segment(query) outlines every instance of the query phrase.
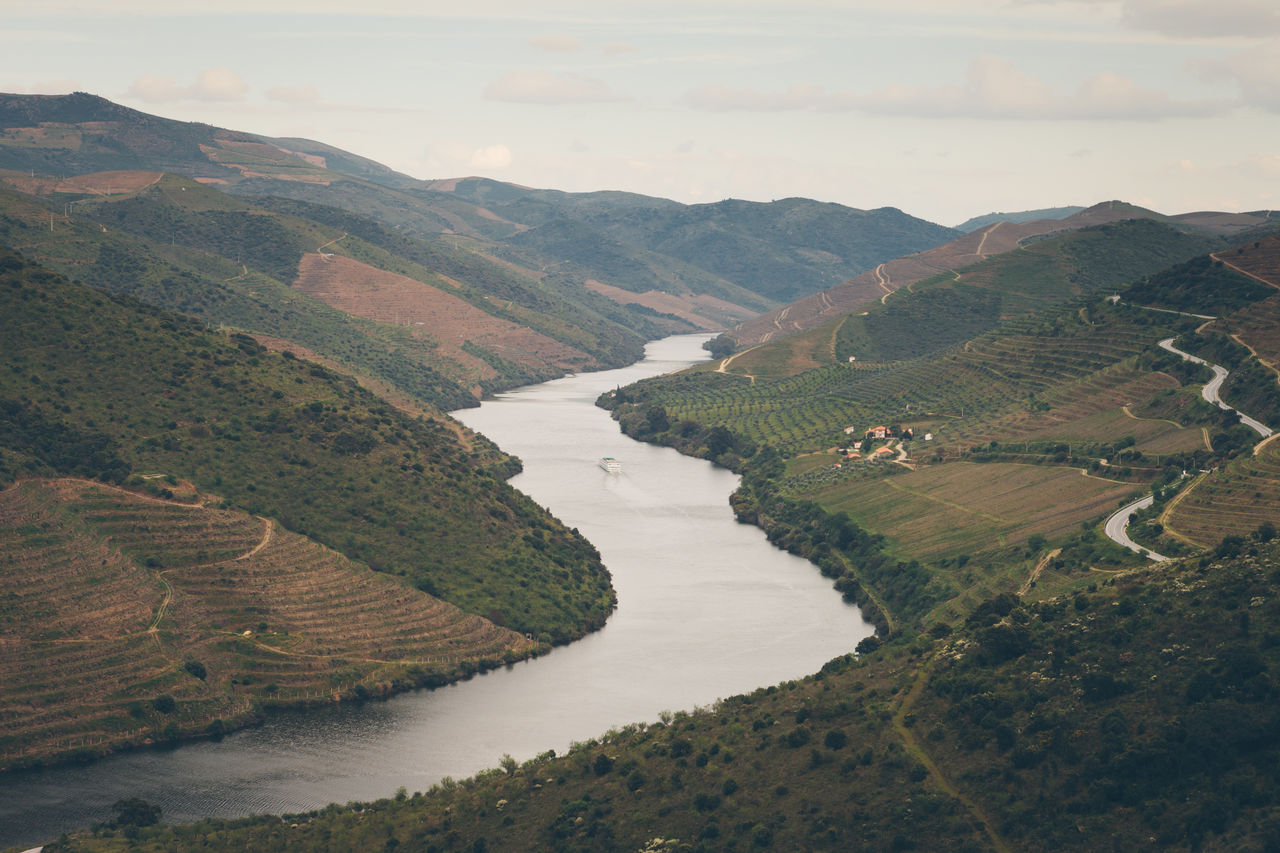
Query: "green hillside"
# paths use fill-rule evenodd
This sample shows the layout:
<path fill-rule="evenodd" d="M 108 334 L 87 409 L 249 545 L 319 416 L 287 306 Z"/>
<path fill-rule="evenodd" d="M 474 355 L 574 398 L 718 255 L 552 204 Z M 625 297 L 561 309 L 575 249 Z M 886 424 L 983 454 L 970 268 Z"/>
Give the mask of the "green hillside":
<path fill-rule="evenodd" d="M 0 340 L 5 368 L 0 381 L 5 440 L 0 450 L 0 479 L 68 473 L 120 482 L 157 473 L 175 476 L 254 514 L 272 517 L 288 528 L 460 606 L 547 642 L 563 642 L 602 624 L 614 601 L 608 578 L 593 548 L 502 482 L 514 465 L 443 417 L 411 419 L 329 370 L 265 350 L 245 335 L 221 335 L 196 322 L 75 284 L 5 251 L 3 287 L 0 291 Z"/>
<path fill-rule="evenodd" d="M 45 849 L 63 851 L 416 849 L 534 851 L 890 850 L 1029 851 L 1136 849 L 1226 851 L 1271 849 L 1280 837 L 1275 693 L 1280 606 L 1273 594 L 1280 567 L 1278 545 L 1252 539 L 1233 557 L 1211 557 L 1117 576 L 1099 575 L 1077 594 L 1035 604 L 1004 596 L 985 601 L 961 627 L 897 639 L 874 651 L 834 659 L 815 675 L 720 701 L 715 707 L 627 727 L 578 744 L 565 756 L 549 754 L 389 800 L 287 816 L 208 821 L 179 827 L 126 825 L 77 834 Z"/>
<path fill-rule="evenodd" d="M 1255 302 L 1273 291 L 1205 260 L 1181 263 L 1118 287 L 1118 276 L 1178 259 L 1206 241 L 1140 220 L 1054 238 L 897 293 L 876 310 L 740 354 L 721 373 L 714 364 L 638 383 L 602 398 L 628 433 L 747 472 L 733 502 L 740 519 L 763 526 L 773 541 L 812 560 L 887 631 L 939 622 L 955 624 L 984 599 L 1005 593 L 1038 598 L 1077 589 L 1097 570 L 1118 571 L 1138 559 L 1103 537 L 1097 525 L 1115 506 L 1155 485 L 1167 501 L 1177 492 L 1182 472 L 1213 468 L 1248 452 L 1259 436 L 1199 398 L 1206 372 L 1155 346 L 1170 336 L 1233 368 L 1228 387 L 1263 417 L 1274 417 L 1275 377 L 1249 357 L 1248 349 L 1221 335 L 1195 335 L 1203 319 L 1135 305 L 1138 296 L 1203 311 Z M 796 371 L 789 366 L 799 340 L 858 351 L 856 359 Z M 1025 306 L 1011 318 L 999 310 L 1008 301 Z M 878 424 L 890 434 L 877 440 L 868 433 Z M 864 537 L 879 539 L 870 551 Z"/>
<path fill-rule="evenodd" d="M 413 340 L 404 330 L 355 318 L 296 292 L 281 281 L 224 257 L 176 243 L 176 230 L 169 239 L 152 240 L 102 226 L 82 216 L 61 217 L 37 199 L 0 188 L 0 240 L 53 270 L 113 292 L 128 295 L 151 305 L 201 318 L 207 323 L 291 341 L 329 359 L 356 374 L 378 379 L 418 400 L 446 410 L 475 404 L 471 393 L 440 371 L 446 365 L 432 359 L 431 348 Z M 237 227 L 235 216 L 214 210 L 204 213 L 221 216 L 232 227 L 253 232 L 252 226 L 261 224 L 263 233 L 285 232 L 280 249 L 268 242 L 250 244 L 276 265 L 298 238 L 264 216 L 244 212 Z M 215 193 L 213 199 L 226 199 L 228 207 L 239 208 L 240 202 Z M 52 214 L 56 224 L 51 231 L 49 223 Z"/>

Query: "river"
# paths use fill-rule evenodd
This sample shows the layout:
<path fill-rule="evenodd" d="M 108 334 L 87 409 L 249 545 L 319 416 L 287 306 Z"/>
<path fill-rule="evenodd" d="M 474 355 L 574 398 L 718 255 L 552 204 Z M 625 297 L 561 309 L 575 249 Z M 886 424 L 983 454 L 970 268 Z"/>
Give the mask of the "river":
<path fill-rule="evenodd" d="M 521 760 L 597 736 L 615 726 L 658 719 L 661 712 L 711 704 L 721 698 L 812 673 L 874 631 L 808 562 L 774 549 L 757 528 L 735 523 L 727 499 L 738 479 L 723 468 L 629 439 L 594 401 L 601 392 L 706 359 L 701 336 L 677 336 L 649 344 L 644 361 L 620 370 L 581 374 L 511 392 L 454 416 L 523 460 L 525 468 L 511 483 L 595 543 L 612 574 L 620 603 L 604 629 L 566 647 L 447 687 L 403 694 L 391 700 L 272 715 L 265 724 L 213 741 L 127 753 L 88 765 L 0 775 L 0 846 L 41 843 L 68 829 L 111 818 L 110 803 L 135 795 L 162 806 L 165 821 L 306 811 L 331 803 L 391 796 L 398 787 L 423 791 L 446 776 L 461 778 L 495 765 L 505 753 Z M 622 472 L 606 473 L 595 464 L 605 454 L 622 460 Z"/>

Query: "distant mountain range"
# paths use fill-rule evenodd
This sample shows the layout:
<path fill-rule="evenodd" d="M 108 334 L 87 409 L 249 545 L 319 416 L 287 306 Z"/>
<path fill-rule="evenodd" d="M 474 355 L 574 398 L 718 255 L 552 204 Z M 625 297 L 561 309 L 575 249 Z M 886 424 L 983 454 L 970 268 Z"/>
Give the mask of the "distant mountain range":
<path fill-rule="evenodd" d="M 24 208 L 6 239 L 57 270 L 76 275 L 71 259 L 100 251 L 87 244 L 112 243 L 111 253 L 130 258 L 114 281 L 100 268 L 98 284 L 276 341 L 285 341 L 415 397 L 448 406 L 464 405 L 466 397 L 585 368 L 619 365 L 638 358 L 643 341 L 674 332 L 720 329 L 842 281 L 897 256 L 943 244 L 958 233 L 890 208 L 867 211 L 802 199 L 693 205 L 619 192 L 577 194 L 531 189 L 480 178 L 422 181 L 318 141 L 275 138 L 147 115 L 87 93 L 64 96 L 0 95 L 0 181 L 14 190 L 0 209 Z M 326 314 L 325 305 L 372 322 L 342 329 L 343 344 L 314 329 L 304 334 L 295 326 Z M 162 280 L 188 276 L 181 291 L 141 285 L 140 279 Z M 433 376 L 430 390 L 405 378 L 417 365 Z M 370 363 L 371 340 L 398 365 Z M 80 249 L 55 248 L 71 230 Z M 267 298 L 276 314 L 246 305 Z M 316 263 L 321 255 L 344 258 L 332 265 Z M 236 298 L 207 296 L 231 290 Z"/>

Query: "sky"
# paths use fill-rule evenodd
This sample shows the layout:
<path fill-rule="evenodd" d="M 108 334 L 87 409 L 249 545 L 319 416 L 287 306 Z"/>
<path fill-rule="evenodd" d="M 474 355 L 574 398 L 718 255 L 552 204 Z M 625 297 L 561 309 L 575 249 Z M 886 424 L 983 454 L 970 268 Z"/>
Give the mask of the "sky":
<path fill-rule="evenodd" d="M 1121 199 L 1169 214 L 1201 210 L 1252 211 L 1280 205 L 1280 3 L 1275 0 L 622 0 L 454 0 L 0 0 L 0 92 L 44 94 L 88 91 L 145 112 L 272 136 L 316 138 L 424 180 L 479 175 L 524 185 L 574 191 L 623 190 L 695 203 L 734 198 L 762 201 L 800 196 L 867 209 L 889 206 L 949 226 L 976 215 Z"/>

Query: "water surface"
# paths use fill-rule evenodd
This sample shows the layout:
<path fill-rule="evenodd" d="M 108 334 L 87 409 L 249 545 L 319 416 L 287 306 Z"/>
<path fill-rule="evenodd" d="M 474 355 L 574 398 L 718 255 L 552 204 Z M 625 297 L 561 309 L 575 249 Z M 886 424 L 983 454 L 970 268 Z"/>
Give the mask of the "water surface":
<path fill-rule="evenodd" d="M 620 605 L 603 630 L 552 653 L 437 690 L 409 693 L 384 701 L 273 715 L 267 723 L 220 740 L 125 754 L 90 765 L 0 776 L 0 845 L 46 842 L 64 830 L 111 818 L 110 803 L 133 795 L 161 805 L 166 822 L 310 810 L 331 803 L 391 796 L 398 788 L 425 790 L 445 776 L 462 778 L 496 764 L 505 753 L 523 760 L 549 749 L 561 750 L 628 722 L 654 722 L 663 710 L 693 709 L 725 697 L 814 672 L 873 631 L 810 564 L 771 547 L 760 530 L 734 522 L 727 500 L 738 477 L 709 463 L 628 439 L 594 402 L 601 392 L 705 359 L 701 336 L 681 336 L 650 344 L 644 361 L 624 369 L 575 376 L 511 392 L 455 416 L 522 459 L 526 470 L 511 482 L 595 544 L 612 574 Z M 605 473 L 596 464 L 606 454 L 622 461 L 621 473 Z"/>

